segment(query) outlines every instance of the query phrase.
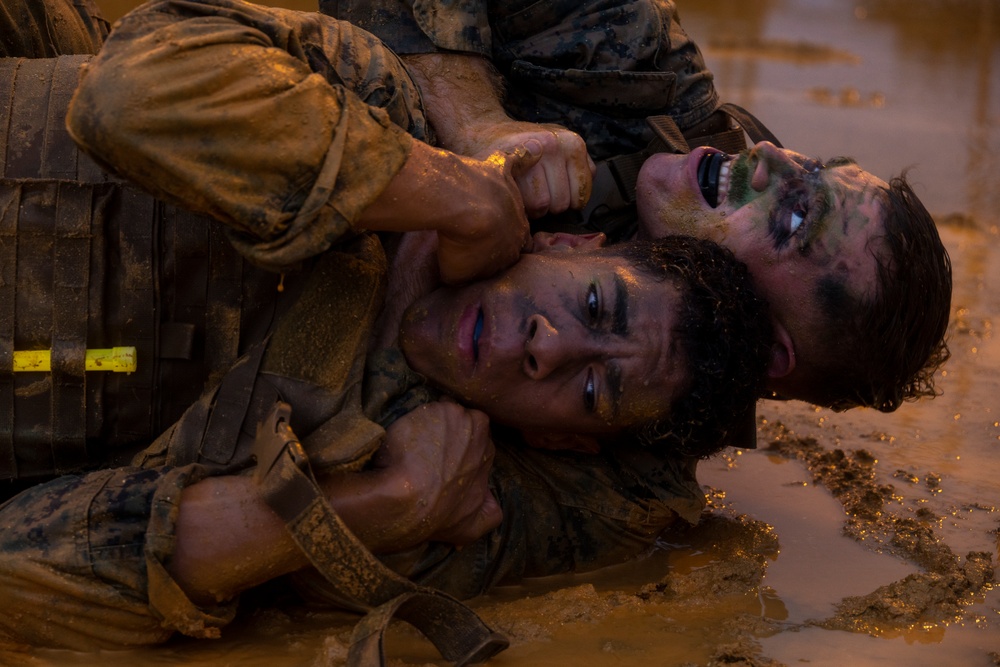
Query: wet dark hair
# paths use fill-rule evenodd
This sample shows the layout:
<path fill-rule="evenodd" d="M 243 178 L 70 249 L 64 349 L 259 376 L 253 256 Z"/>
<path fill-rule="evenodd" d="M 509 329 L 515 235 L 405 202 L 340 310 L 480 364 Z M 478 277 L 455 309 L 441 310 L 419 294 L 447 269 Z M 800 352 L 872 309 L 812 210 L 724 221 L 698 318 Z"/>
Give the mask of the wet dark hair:
<path fill-rule="evenodd" d="M 809 359 L 809 371 L 796 382 L 794 397 L 839 410 L 862 406 L 892 412 L 904 402 L 935 395 L 934 373 L 951 356 L 944 338 L 949 320 L 952 288 L 951 262 L 932 218 L 906 181 L 905 173 L 889 182 L 882 201 L 885 209 L 883 235 L 873 238 L 869 249 L 877 264 L 876 292 L 868 295 L 852 295 L 844 282 L 831 276 L 820 281 L 816 294 L 825 318 L 823 359 Z"/>
<path fill-rule="evenodd" d="M 668 236 L 653 240 L 635 240 L 608 247 L 607 251 L 624 259 L 639 271 L 660 281 L 669 280 L 679 288 L 682 296 L 678 324 L 673 333 L 679 343 L 689 379 L 686 388 L 673 403 L 667 416 L 630 429 L 642 442 L 666 448 L 671 452 L 705 458 L 730 444 L 726 437 L 752 418 L 754 406 L 764 387 L 773 334 L 767 303 L 755 293 L 748 268 L 727 249 L 711 241 L 683 236 Z"/>

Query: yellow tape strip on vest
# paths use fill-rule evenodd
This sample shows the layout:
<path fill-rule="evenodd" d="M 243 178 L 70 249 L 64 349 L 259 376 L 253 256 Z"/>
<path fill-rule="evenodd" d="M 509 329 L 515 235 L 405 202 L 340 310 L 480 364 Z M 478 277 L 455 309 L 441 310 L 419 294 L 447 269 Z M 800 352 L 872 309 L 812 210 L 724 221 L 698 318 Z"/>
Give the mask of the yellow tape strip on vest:
<path fill-rule="evenodd" d="M 102 371 L 132 373 L 137 369 L 136 348 L 132 346 L 125 346 L 106 349 L 86 349 L 85 364 L 86 371 Z M 30 351 L 13 351 L 13 372 L 51 372 L 51 350 L 34 350 Z"/>

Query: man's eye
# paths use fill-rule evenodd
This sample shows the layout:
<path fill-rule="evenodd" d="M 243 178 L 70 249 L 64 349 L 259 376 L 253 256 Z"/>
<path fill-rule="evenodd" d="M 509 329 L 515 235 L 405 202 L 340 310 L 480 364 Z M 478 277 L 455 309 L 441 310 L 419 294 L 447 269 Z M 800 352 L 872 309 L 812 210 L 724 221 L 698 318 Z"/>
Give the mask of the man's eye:
<path fill-rule="evenodd" d="M 600 315 L 600 302 L 596 285 L 592 283 L 589 287 L 586 296 L 586 304 L 587 314 L 591 323 L 597 322 Z"/>
<path fill-rule="evenodd" d="M 588 413 L 594 413 L 597 407 L 596 386 L 593 370 L 588 370 L 584 392 L 584 402 L 585 408 Z"/>
<path fill-rule="evenodd" d="M 790 235 L 793 235 L 805 220 L 808 211 L 798 205 L 791 213 L 789 231 L 790 229 Z"/>

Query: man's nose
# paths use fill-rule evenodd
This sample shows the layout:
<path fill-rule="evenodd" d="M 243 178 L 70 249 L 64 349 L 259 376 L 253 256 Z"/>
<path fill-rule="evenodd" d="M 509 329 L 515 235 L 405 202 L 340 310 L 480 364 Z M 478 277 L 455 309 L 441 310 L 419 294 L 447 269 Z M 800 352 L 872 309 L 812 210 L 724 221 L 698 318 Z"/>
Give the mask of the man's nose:
<path fill-rule="evenodd" d="M 574 344 L 573 335 L 565 330 L 560 331 L 544 315 L 536 314 L 528 319 L 528 336 L 525 346 L 524 371 L 531 379 L 542 380 L 572 359 L 580 359 L 585 353 L 581 345 Z"/>
<path fill-rule="evenodd" d="M 770 142 L 764 141 L 756 144 L 753 149 L 752 154 L 758 159 L 751 180 L 751 187 L 757 191 L 763 191 L 767 189 L 772 175 L 781 177 L 798 170 L 802 169 L 800 165 L 792 159 L 790 155 Z"/>

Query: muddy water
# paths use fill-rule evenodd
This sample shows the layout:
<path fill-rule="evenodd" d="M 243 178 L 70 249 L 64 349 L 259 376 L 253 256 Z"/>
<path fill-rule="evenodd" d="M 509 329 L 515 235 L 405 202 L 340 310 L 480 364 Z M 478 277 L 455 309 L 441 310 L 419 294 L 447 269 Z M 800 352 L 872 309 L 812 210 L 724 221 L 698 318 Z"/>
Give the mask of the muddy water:
<path fill-rule="evenodd" d="M 1000 312 L 1000 8 L 994 0 L 680 0 L 683 23 L 704 48 L 723 98 L 750 108 L 792 148 L 824 158 L 847 154 L 884 179 L 910 167 L 909 178 L 938 221 L 955 266 L 953 320 L 949 335 L 953 356 L 938 378 L 942 397 L 905 406 L 891 416 L 867 410 L 838 414 L 797 403 L 762 405 L 759 451 L 732 452 L 703 464 L 700 476 L 713 507 L 699 528 L 670 537 L 644 561 L 587 576 L 561 577 L 499 592 L 475 604 L 484 617 L 513 637 L 513 646 L 492 665 L 698 665 L 1000 665 L 1000 589 L 990 587 L 1000 545 L 1000 349 L 992 327 Z M 283 609 L 253 613 L 216 642 L 181 641 L 159 649 L 95 655 L 41 652 L 25 659 L 28 665 L 321 665 L 342 663 L 349 621 L 343 616 Z M 390 650 L 396 664 L 434 663 L 435 653 L 404 627 L 395 630 Z M 136 3 L 129 0 L 97 0 L 112 18 Z M 315 2 L 270 2 L 310 10 Z"/>

